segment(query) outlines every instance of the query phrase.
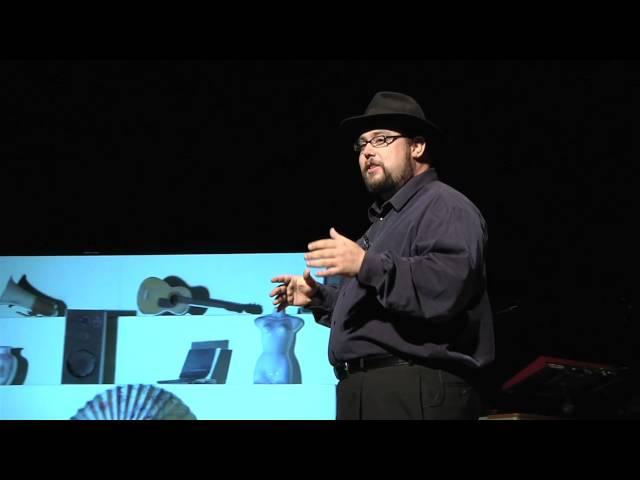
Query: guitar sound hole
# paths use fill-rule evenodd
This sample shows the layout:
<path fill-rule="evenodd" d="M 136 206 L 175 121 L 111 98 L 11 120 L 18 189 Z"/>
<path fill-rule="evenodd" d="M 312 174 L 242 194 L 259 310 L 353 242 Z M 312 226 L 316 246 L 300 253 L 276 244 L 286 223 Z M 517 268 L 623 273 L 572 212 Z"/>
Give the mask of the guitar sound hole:
<path fill-rule="evenodd" d="M 176 306 L 178 302 L 178 296 L 174 294 L 169 296 L 169 301 L 172 307 Z"/>

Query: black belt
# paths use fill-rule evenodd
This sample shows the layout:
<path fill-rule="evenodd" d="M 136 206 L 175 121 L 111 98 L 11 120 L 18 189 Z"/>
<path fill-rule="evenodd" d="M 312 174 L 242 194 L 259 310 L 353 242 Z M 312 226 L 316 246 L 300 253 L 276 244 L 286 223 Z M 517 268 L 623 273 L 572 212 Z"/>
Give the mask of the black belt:
<path fill-rule="evenodd" d="M 334 367 L 335 376 L 339 379 L 343 379 L 349 374 L 362 371 L 379 368 L 397 366 L 406 366 L 414 363 L 391 355 L 380 355 L 376 356 L 364 357 L 340 363 Z"/>

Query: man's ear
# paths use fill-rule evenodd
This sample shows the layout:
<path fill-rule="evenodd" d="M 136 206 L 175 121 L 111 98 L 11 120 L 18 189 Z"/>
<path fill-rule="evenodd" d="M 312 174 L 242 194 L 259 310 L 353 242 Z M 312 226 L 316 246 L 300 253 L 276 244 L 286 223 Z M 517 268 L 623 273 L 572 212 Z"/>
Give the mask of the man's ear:
<path fill-rule="evenodd" d="M 426 153 L 428 149 L 428 145 L 425 138 L 421 136 L 417 136 L 413 138 L 413 142 L 411 146 L 411 150 L 412 158 L 417 161 L 423 161 L 426 157 Z"/>

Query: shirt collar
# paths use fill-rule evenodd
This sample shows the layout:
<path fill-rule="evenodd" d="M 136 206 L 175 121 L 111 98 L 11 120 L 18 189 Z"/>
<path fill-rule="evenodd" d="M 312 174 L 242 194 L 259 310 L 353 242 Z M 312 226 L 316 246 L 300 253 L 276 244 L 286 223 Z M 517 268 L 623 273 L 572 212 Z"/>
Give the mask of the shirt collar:
<path fill-rule="evenodd" d="M 429 170 L 412 178 L 408 181 L 387 201 L 381 204 L 377 200 L 369 207 L 368 214 L 369 218 L 372 222 L 377 218 L 383 217 L 392 208 L 397 211 L 401 210 L 406 204 L 417 192 L 430 183 L 438 179 L 435 168 L 431 167 Z"/>

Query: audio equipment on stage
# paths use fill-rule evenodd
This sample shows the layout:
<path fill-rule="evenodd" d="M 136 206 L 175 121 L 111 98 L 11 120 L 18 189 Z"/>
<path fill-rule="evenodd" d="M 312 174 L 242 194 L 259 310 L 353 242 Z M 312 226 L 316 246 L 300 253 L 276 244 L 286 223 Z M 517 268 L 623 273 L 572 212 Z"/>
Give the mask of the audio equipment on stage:
<path fill-rule="evenodd" d="M 507 392 L 531 392 L 540 394 L 571 391 L 576 392 L 591 392 L 599 390 L 617 380 L 624 369 L 607 365 L 546 356 L 540 356 L 534 361 L 502 385 L 502 389 Z"/>

